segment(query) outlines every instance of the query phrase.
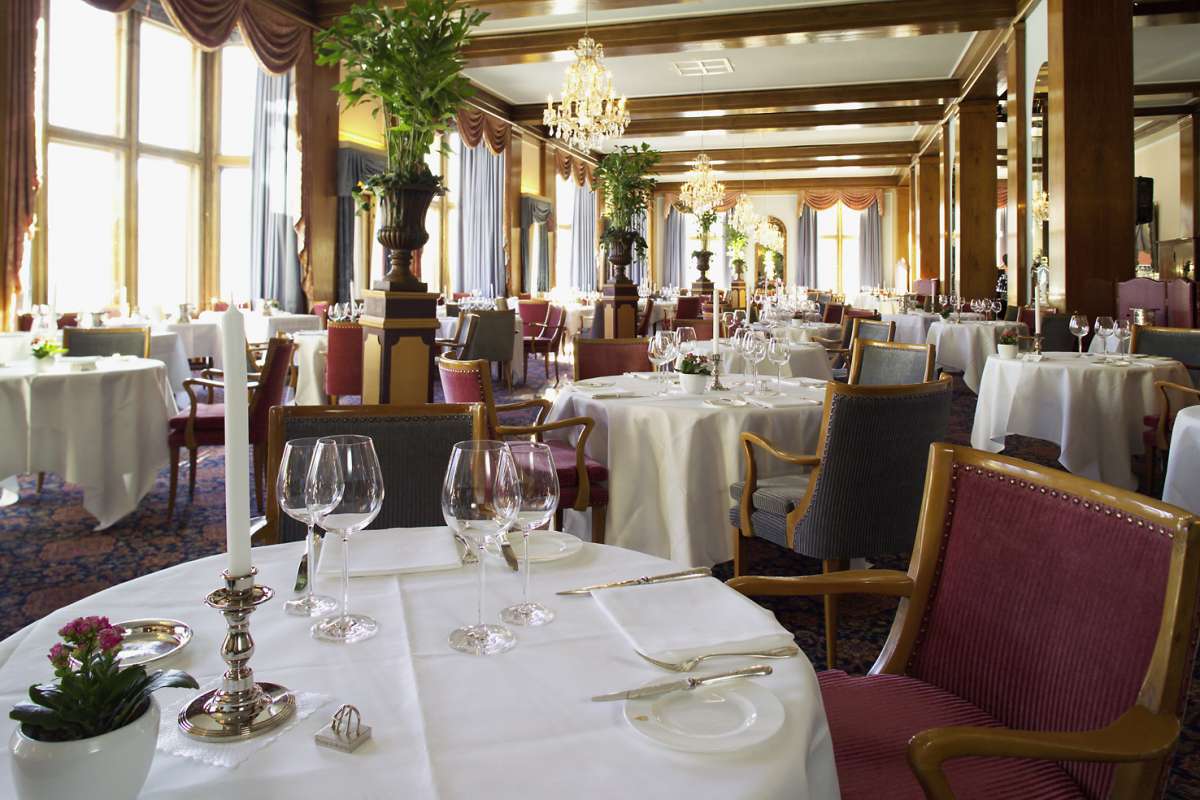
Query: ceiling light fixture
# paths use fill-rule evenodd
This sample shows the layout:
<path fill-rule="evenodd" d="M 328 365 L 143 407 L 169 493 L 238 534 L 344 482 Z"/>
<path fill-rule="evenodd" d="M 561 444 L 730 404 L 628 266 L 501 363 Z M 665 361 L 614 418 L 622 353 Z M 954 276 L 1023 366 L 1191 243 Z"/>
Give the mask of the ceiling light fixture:
<path fill-rule="evenodd" d="M 555 107 L 552 95 L 548 95 L 547 107 L 544 112 L 543 121 L 552 135 L 581 151 L 599 148 L 607 139 L 621 136 L 630 120 L 626 107 L 626 97 L 617 98 L 613 89 L 611 73 L 603 64 L 603 47 L 588 35 L 589 20 L 587 3 L 585 6 L 585 34 L 578 41 L 577 47 L 570 51 L 576 60 L 568 66 L 563 83 L 561 104 Z"/>
<path fill-rule="evenodd" d="M 693 169 L 680 189 L 680 202 L 698 215 L 719 205 L 724 200 L 725 186 L 717 181 L 712 171 L 708 155 L 703 152 L 703 126 L 704 96 L 703 75 L 701 75 L 701 119 L 702 123 L 700 147 L 701 151 L 696 158 Z"/>
<path fill-rule="evenodd" d="M 751 199 L 745 192 L 746 151 L 745 142 L 745 137 L 743 133 L 742 142 L 742 165 L 741 192 L 731 213 L 729 223 L 732 228 L 748 236 L 757 228 L 760 216 L 756 210 Z"/>

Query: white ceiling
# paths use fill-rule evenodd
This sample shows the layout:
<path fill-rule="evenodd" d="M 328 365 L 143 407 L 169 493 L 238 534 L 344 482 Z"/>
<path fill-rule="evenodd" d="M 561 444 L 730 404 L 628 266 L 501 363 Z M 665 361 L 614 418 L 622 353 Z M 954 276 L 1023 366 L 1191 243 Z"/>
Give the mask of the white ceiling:
<path fill-rule="evenodd" d="M 1162 82 L 1200 79 L 1200 24 L 1135 28 L 1134 33 L 1134 74 L 1136 82 Z"/>

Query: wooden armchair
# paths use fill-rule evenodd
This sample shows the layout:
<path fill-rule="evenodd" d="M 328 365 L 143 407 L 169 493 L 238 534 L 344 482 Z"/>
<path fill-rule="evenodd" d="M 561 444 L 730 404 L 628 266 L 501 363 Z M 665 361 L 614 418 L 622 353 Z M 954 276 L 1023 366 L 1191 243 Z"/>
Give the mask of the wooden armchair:
<path fill-rule="evenodd" d="M 455 330 L 455 336 L 449 339 L 435 338 L 435 347 L 441 348 L 441 354 L 459 359 L 464 352 L 473 344 L 478 318 L 474 313 L 461 314 Z"/>
<path fill-rule="evenodd" d="M 484 360 L 458 361 L 439 357 L 437 364 L 445 400 L 451 403 L 482 403 L 486 410 L 486 429 L 489 437 L 501 440 L 512 437 L 524 437 L 543 442 L 543 434 L 553 431 L 580 429 L 575 442 L 554 439 L 544 442 L 550 447 L 560 485 L 560 501 L 555 525 L 561 530 L 563 508 L 581 511 L 591 508 L 593 541 L 603 544 L 608 496 L 606 484 L 608 477 L 607 467 L 586 455 L 586 444 L 596 422 L 590 417 L 576 417 L 545 422 L 553 403 L 543 397 L 500 405 L 495 403 L 489 364 Z M 522 411 L 537 409 L 537 414 L 532 424 L 508 425 L 501 423 L 500 414 Z"/>
<path fill-rule="evenodd" d="M 1143 434 L 1143 443 L 1145 451 L 1143 470 L 1143 477 L 1147 491 L 1153 491 L 1156 482 L 1157 464 L 1160 458 L 1168 452 L 1175 417 L 1179 410 L 1200 400 L 1200 389 L 1167 381 L 1155 381 L 1154 386 L 1160 396 L 1158 414 L 1145 416 L 1143 422 L 1146 428 Z"/>
<path fill-rule="evenodd" d="M 819 576 L 734 578 L 729 585 L 750 596 L 832 596 L 855 593 L 900 597 L 890 635 L 869 674 L 859 677 L 832 670 L 817 675 L 834 747 L 842 798 L 1050 797 L 1159 798 L 1186 702 L 1197 633 L 1197 585 L 1200 574 L 1200 520 L 1190 513 L 1139 494 L 1011 458 L 936 442 L 932 445 L 914 551 L 907 573 L 889 570 L 844 571 Z"/>
<path fill-rule="evenodd" d="M 849 308 L 842 320 L 841 340 L 832 340 L 814 337 L 814 341 L 825 346 L 830 362 L 831 369 L 835 370 L 835 377 L 845 378 L 847 367 L 851 358 L 854 344 L 860 338 L 888 342 L 894 341 L 895 332 L 895 321 L 884 322 L 879 319 L 879 314 L 874 312 L 863 312 Z"/>

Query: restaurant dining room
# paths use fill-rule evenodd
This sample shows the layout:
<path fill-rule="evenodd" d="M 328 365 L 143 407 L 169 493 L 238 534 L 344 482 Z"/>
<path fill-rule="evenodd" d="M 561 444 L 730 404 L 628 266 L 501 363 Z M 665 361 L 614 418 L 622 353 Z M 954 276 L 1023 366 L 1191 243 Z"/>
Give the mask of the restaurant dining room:
<path fill-rule="evenodd" d="M 0 797 L 28 800 L 383 798 L 745 798 L 749 800 L 1200 800 L 1200 296 L 1200 1 L 1153 0 L 0 0 L 0 558 Z"/>

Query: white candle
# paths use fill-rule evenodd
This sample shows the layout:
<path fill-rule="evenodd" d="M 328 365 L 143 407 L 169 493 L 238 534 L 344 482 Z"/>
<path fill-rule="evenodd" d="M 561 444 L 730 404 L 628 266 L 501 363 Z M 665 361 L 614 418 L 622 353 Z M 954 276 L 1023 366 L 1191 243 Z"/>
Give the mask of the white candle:
<path fill-rule="evenodd" d="M 1042 313 L 1040 299 L 1040 292 L 1035 288 L 1035 335 L 1040 335 L 1042 331 Z"/>
<path fill-rule="evenodd" d="M 720 325 L 720 313 L 719 290 L 714 286 L 712 298 L 713 315 L 712 338 L 712 354 L 716 357 L 719 353 Z"/>
<path fill-rule="evenodd" d="M 350 283 L 350 295 L 349 299 L 352 301 L 356 301 L 357 297 L 356 285 L 353 279 Z"/>
<path fill-rule="evenodd" d="M 225 416 L 225 486 L 228 569 L 231 576 L 243 576 L 250 574 L 251 566 L 249 519 L 249 476 L 248 405 L 245 339 L 243 317 L 233 303 L 222 315 Z"/>

